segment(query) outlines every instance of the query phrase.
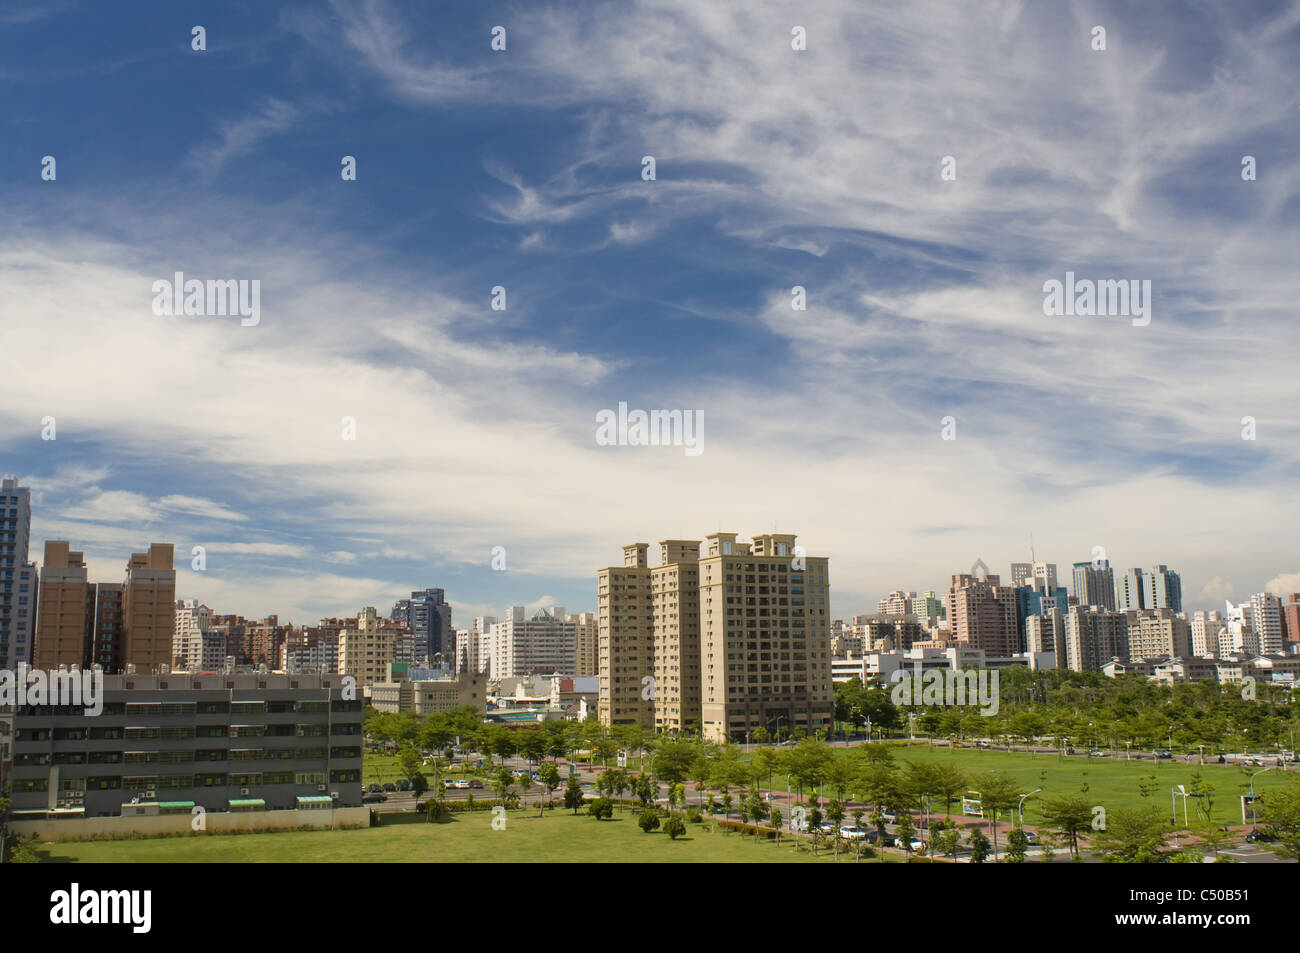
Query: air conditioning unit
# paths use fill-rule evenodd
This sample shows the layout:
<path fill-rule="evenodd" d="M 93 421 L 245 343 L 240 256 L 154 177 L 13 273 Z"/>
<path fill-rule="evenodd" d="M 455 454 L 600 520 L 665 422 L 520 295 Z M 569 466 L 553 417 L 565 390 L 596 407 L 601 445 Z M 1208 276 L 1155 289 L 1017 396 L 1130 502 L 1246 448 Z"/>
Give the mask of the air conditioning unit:
<path fill-rule="evenodd" d="M 299 727 L 296 732 L 298 737 L 305 737 L 306 733 L 304 728 Z"/>
<path fill-rule="evenodd" d="M 147 798 L 156 798 L 156 792 L 153 790 L 146 790 L 143 795 Z"/>
<path fill-rule="evenodd" d="M 249 788 L 243 786 L 240 790 L 240 795 L 245 797 L 249 795 Z"/>
<path fill-rule="evenodd" d="M 318 784 L 318 792 L 324 792 L 327 790 L 327 786 L 324 784 Z"/>

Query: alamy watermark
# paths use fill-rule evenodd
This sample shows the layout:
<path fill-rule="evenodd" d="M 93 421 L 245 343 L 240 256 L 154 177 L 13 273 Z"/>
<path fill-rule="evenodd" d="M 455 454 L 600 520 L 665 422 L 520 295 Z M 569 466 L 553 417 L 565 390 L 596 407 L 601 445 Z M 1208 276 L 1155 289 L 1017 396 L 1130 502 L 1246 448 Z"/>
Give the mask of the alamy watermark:
<path fill-rule="evenodd" d="M 241 326 L 252 327 L 260 324 L 260 279 L 235 279 L 213 280 L 185 279 L 182 272 L 175 272 L 174 280 L 160 279 L 153 283 L 152 290 L 155 296 L 152 303 L 153 314 L 160 316 L 216 316 L 241 315 Z"/>
<path fill-rule="evenodd" d="M 601 446 L 683 446 L 687 457 L 699 456 L 703 451 L 703 410 L 628 410 L 627 403 L 620 401 L 617 410 L 603 409 L 596 413 L 596 443 Z"/>
<path fill-rule="evenodd" d="M 103 712 L 104 678 L 103 670 L 93 669 L 46 671 L 29 667 L 26 663 L 19 663 L 17 670 L 0 670 L 0 707 L 13 706 L 59 706 L 84 707 L 86 716 L 98 716 Z"/>
<path fill-rule="evenodd" d="M 890 693 L 893 705 L 958 707 L 978 704 L 981 716 L 994 717 L 999 711 L 999 672 L 995 670 L 968 670 L 934 669 L 919 671 L 919 660 L 912 671 L 899 670 L 890 675 L 894 686 Z"/>
<path fill-rule="evenodd" d="M 1151 322 L 1151 279 L 1122 279 L 1076 280 L 1074 271 L 1067 271 L 1064 283 L 1053 278 L 1045 282 L 1042 289 L 1044 293 L 1043 312 L 1049 316 L 1131 316 L 1133 326 L 1144 327 Z"/>

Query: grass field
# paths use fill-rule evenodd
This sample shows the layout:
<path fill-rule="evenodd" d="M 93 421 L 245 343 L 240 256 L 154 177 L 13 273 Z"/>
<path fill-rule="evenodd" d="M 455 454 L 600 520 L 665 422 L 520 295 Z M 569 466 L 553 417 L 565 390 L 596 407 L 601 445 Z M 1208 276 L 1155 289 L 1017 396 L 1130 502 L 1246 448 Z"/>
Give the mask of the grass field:
<path fill-rule="evenodd" d="M 494 830 L 489 812 L 461 816 L 447 824 L 430 824 L 408 817 L 399 822 L 386 815 L 384 827 L 352 830 L 176 837 L 105 842 L 67 842 L 43 845 L 38 849 L 47 862 L 225 862 L 229 863 L 278 862 L 370 863 L 375 862 L 702 862 L 853 863 L 852 856 L 841 852 L 837 862 L 823 848 L 816 857 L 806 850 L 795 851 L 788 837 L 780 844 L 708 831 L 707 825 L 689 824 L 686 836 L 674 842 L 659 830 L 648 835 L 638 828 L 633 814 L 619 812 L 608 822 L 556 810 L 539 819 L 535 811 L 511 811 L 504 830 Z"/>
<path fill-rule="evenodd" d="M 1025 801 L 1025 823 L 1032 826 L 1041 822 L 1041 799 L 1081 793 L 1094 804 L 1110 809 L 1154 805 L 1168 812 L 1171 806 L 1171 789 L 1178 784 L 1189 785 L 1198 766 L 1184 762 L 1125 761 L 1122 757 L 1087 758 L 961 748 L 930 747 L 923 744 L 892 748 L 896 759 L 953 763 L 969 774 L 994 771 L 1017 780 L 1025 793 L 1041 787 L 1044 791 Z M 1213 816 L 1217 825 L 1241 824 L 1240 795 L 1249 790 L 1250 778 L 1245 769 L 1208 763 L 1199 767 L 1203 780 L 1215 786 Z M 1300 783 L 1300 772 L 1271 770 L 1255 777 L 1255 793 L 1265 793 L 1289 784 Z M 1140 796 L 1138 780 L 1153 775 L 1159 780 L 1154 792 L 1146 800 Z M 944 808 L 940 799 L 931 808 L 941 813 Z M 1189 818 L 1193 816 L 1194 804 L 1188 804 Z M 954 811 L 960 813 L 960 803 L 954 803 Z M 1178 804 L 1178 815 L 1181 822 L 1182 804 Z"/>

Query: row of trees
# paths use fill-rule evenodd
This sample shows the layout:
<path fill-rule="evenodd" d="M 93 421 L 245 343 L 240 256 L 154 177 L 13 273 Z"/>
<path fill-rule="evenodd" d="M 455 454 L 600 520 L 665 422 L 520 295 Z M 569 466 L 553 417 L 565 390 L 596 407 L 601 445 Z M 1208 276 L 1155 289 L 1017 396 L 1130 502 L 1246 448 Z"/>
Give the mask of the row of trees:
<path fill-rule="evenodd" d="M 1138 750 L 1169 745 L 1189 751 L 1204 745 L 1208 751 L 1267 751 L 1279 745 L 1291 749 L 1294 729 L 1300 728 L 1300 706 L 1293 705 L 1290 690 L 1264 683 L 1247 687 L 1207 681 L 1163 686 L 1135 673 L 1111 679 L 1098 672 L 1035 671 L 1015 666 L 999 670 L 999 711 L 987 717 L 972 707 L 901 707 L 891 704 L 889 687 L 866 686 L 857 678 L 836 685 L 836 719 L 859 729 L 867 724 L 893 734 L 908 728 L 922 735 L 954 739 L 990 737 L 1021 741 L 1048 737 L 1082 746 L 1098 745 L 1124 747 L 1128 741 Z"/>

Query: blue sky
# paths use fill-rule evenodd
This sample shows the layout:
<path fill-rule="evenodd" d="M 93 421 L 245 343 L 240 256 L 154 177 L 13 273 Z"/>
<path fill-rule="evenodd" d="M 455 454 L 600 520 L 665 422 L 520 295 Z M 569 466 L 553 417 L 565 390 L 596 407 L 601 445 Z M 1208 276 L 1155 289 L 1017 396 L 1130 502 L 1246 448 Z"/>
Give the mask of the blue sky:
<path fill-rule="evenodd" d="M 1095 4 L 798 3 L 253 3 L 17 3 L 0 13 L 0 466 L 35 489 L 34 539 L 70 538 L 107 580 L 152 539 L 177 542 L 180 595 L 247 616 L 274 612 L 298 622 L 390 603 L 411 588 L 445 587 L 458 622 L 514 604 L 595 608 L 594 569 L 619 561 L 622 543 L 781 529 L 831 561 L 833 614 L 868 612 L 887 590 L 939 588 L 981 556 L 996 572 L 1035 551 L 1063 567 L 1103 545 L 1116 567 L 1165 563 L 1180 571 L 1192 606 L 1300 586 L 1295 556 L 1300 268 L 1300 7 L 1293 3 Z M 151 283 L 174 274 L 261 281 L 262 321 L 153 315 Z M 1152 281 L 1153 319 L 1044 316 L 1042 283 L 1066 275 Z M 595 414 L 618 406 L 703 410 L 706 449 L 596 446 Z M 189 571 L 190 546 L 207 547 L 207 571 Z M 357 157 L 357 181 L 340 179 L 342 156 Z M 807 288 L 808 310 L 791 310 L 792 286 Z M 356 417 L 357 440 L 341 440 L 341 417 Z M 507 311 L 488 306 L 495 285 L 507 288 Z M 191 50 L 193 25 L 206 28 L 207 51 Z M 491 570 L 492 547 L 505 546 L 507 571 Z M 493 26 L 506 27 L 507 50 L 490 49 Z M 793 26 L 807 28 L 807 50 L 791 50 Z M 943 417 L 957 419 L 957 440 L 940 440 Z M 642 156 L 656 157 L 657 179 L 641 179 Z M 1241 440 L 1243 416 L 1256 418 L 1257 440 Z M 57 440 L 41 440 L 43 417 L 56 418 Z M 56 157 L 56 180 L 41 179 L 43 156 Z M 943 156 L 956 158 L 956 180 L 940 178 Z M 1257 179 L 1242 180 L 1244 155 L 1256 157 Z"/>

